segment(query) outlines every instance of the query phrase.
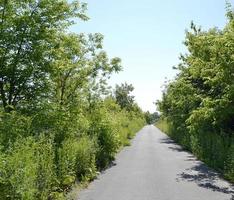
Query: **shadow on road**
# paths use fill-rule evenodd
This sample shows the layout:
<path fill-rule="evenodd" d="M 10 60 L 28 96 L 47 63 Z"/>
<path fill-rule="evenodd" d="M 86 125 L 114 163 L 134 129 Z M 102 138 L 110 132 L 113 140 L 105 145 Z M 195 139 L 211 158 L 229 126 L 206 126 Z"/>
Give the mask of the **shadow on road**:
<path fill-rule="evenodd" d="M 220 192 L 225 194 L 229 194 L 232 196 L 230 200 L 234 200 L 234 186 L 224 181 L 220 178 L 220 174 L 216 172 L 208 167 L 203 163 L 199 161 L 191 154 L 185 150 L 171 139 L 166 137 L 160 140 L 160 143 L 165 144 L 167 144 L 167 148 L 173 151 L 181 152 L 185 152 L 189 153 L 189 154 L 185 160 L 185 161 L 194 163 L 192 167 L 187 169 L 183 172 L 177 175 L 178 176 L 176 179 L 177 182 L 184 181 L 192 182 L 196 183 L 199 187 L 205 188 L 211 190 L 215 192 Z"/>
<path fill-rule="evenodd" d="M 168 144 L 168 148 L 174 151 L 176 151 L 180 152 L 185 151 L 182 147 L 175 143 L 172 139 L 168 138 L 164 138 L 160 140 L 160 143 L 164 144 Z"/>
<path fill-rule="evenodd" d="M 117 164 L 115 160 L 113 161 L 112 161 L 104 168 L 100 171 L 101 174 L 105 174 L 108 170 L 116 166 Z"/>
<path fill-rule="evenodd" d="M 160 143 L 169 144 L 176 144 L 173 140 L 167 137 L 160 139 Z"/>
<path fill-rule="evenodd" d="M 178 182 L 181 181 L 195 182 L 199 187 L 205 188 L 211 190 L 215 192 L 219 192 L 227 194 L 231 194 L 232 196 L 230 200 L 234 200 L 234 187 L 231 185 L 229 185 L 221 179 L 219 173 L 216 172 L 207 167 L 206 165 L 200 162 L 196 162 L 196 164 L 192 167 L 179 174 L 178 175 L 177 179 L 176 179 Z"/>

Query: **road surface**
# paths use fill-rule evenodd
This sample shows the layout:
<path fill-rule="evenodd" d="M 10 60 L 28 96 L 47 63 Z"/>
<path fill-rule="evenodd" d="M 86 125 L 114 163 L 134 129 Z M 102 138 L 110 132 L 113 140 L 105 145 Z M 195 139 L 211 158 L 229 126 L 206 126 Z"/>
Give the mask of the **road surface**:
<path fill-rule="evenodd" d="M 146 126 L 137 134 L 130 147 L 126 147 L 118 154 L 114 165 L 102 173 L 100 175 L 97 180 L 91 183 L 89 187 L 80 193 L 78 199 L 81 200 L 234 200 L 234 189 L 232 185 L 218 177 L 218 174 L 199 161 L 191 154 L 182 150 L 180 146 L 176 144 L 158 129 L 153 126 Z"/>

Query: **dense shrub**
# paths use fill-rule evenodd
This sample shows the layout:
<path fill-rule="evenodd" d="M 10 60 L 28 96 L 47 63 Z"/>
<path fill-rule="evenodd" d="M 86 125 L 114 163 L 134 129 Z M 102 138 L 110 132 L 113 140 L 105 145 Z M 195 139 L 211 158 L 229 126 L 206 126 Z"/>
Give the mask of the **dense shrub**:
<path fill-rule="evenodd" d="M 101 102 L 86 118 L 82 113 L 76 115 L 72 115 L 71 121 L 68 114 L 58 117 L 59 112 L 54 114 L 44 115 L 42 112 L 32 116 L 25 116 L 15 112 L 7 113 L 2 113 L 1 124 L 1 131 L 6 130 L 9 135 L 1 135 L 1 139 L 7 139 L 7 145 L 1 147 L 0 162 L 0 196 L 6 199 L 48 199 L 49 196 L 52 199 L 64 199 L 64 192 L 67 192 L 75 181 L 89 181 L 96 177 L 97 168 L 100 170 L 106 167 L 110 162 L 114 160 L 115 155 L 121 146 L 129 144 L 129 140 L 145 123 L 143 115 L 121 109 L 112 98 L 111 102 L 112 106 L 105 101 Z M 1 140 L 3 145 L 5 140 Z M 15 123 L 19 124 L 18 128 Z M 57 139 L 59 134 L 60 140 Z"/>
<path fill-rule="evenodd" d="M 95 160 L 96 150 L 95 146 L 94 141 L 89 138 L 88 136 L 85 136 L 81 138 L 70 138 L 64 141 L 61 148 L 59 150 L 59 159 L 58 168 L 59 178 L 62 186 L 68 187 L 69 186 L 76 180 L 76 176 L 81 182 L 84 177 L 87 181 L 93 179 L 96 175 L 96 169 Z"/>
<path fill-rule="evenodd" d="M 99 108 L 99 109 L 91 118 L 92 123 L 90 128 L 89 133 L 91 137 L 96 138 L 98 147 L 97 156 L 97 164 L 99 168 L 103 168 L 107 166 L 114 158 L 114 156 L 116 153 L 120 145 L 119 140 L 119 134 L 111 118 L 107 117 L 110 116 L 107 112 L 105 108 Z"/>
<path fill-rule="evenodd" d="M 39 0 L 21 1 L 12 0 L 0 3 L 3 11 L 1 27 L 0 46 L 4 47 L 4 53 L 0 53 L 1 66 L 0 71 L 0 199 L 42 200 L 51 199 L 62 200 L 75 181 L 91 181 L 96 175 L 97 169 L 101 170 L 110 163 L 121 146 L 125 145 L 138 129 L 144 125 L 143 113 L 134 102 L 134 97 L 128 94 L 134 89 L 125 84 L 123 88 L 119 87 L 120 91 L 124 91 L 124 98 L 132 100 L 127 105 L 119 99 L 115 98 L 106 82 L 112 73 L 121 71 L 120 58 L 109 59 L 102 46 L 103 36 L 98 33 L 85 35 L 67 32 L 68 27 L 74 23 L 74 18 L 86 20 L 86 4 L 79 1 L 54 0 L 37 1 Z"/>
<path fill-rule="evenodd" d="M 47 199 L 51 191 L 56 179 L 54 167 L 54 159 L 53 144 L 51 140 L 43 136 L 36 140 L 31 137 L 19 140 L 7 151 L 1 159 L 0 173 L 1 175 L 1 188 L 4 188 L 0 192 L 1 196 L 10 199 Z"/>
<path fill-rule="evenodd" d="M 191 26 L 191 31 L 187 31 L 186 35 L 185 44 L 188 50 L 187 55 L 181 55 L 181 62 L 177 68 L 179 72 L 174 80 L 168 83 L 165 88 L 162 100 L 158 102 L 158 107 L 162 114 L 161 122 L 166 123 L 169 128 L 167 130 L 168 134 L 187 149 L 191 151 L 200 159 L 204 161 L 211 166 L 222 172 L 226 177 L 233 181 L 233 168 L 234 122 L 233 118 L 234 114 L 234 70 L 233 66 L 234 60 L 233 54 L 234 50 L 234 42 L 233 38 L 234 28 L 234 14 L 230 6 L 227 6 L 228 23 L 224 29 L 220 30 L 213 28 L 207 31 L 203 31 L 192 23 Z"/>
<path fill-rule="evenodd" d="M 115 99 L 109 97 L 97 107 L 90 117 L 91 127 L 90 125 L 89 136 L 96 138 L 98 147 L 97 156 L 97 164 L 99 168 L 105 168 L 114 158 L 114 156 L 121 146 L 129 145 L 129 140 L 135 135 L 138 130 L 143 127 L 145 123 L 145 119 L 142 111 L 129 111 L 122 109 L 117 103 L 116 105 Z"/>
<path fill-rule="evenodd" d="M 22 115 L 16 112 L 7 113 L 3 112 L 0 112 L 0 131 L 1 135 L 0 140 L 0 145 L 2 145 L 5 149 L 7 148 L 19 138 L 23 138 L 31 135 L 32 134 L 31 125 L 31 118 L 24 115 Z"/>
<path fill-rule="evenodd" d="M 128 111 L 125 109 L 121 109 L 120 105 L 116 104 L 116 102 L 111 98 L 107 98 L 104 103 L 105 103 L 105 108 L 107 109 L 108 117 L 108 118 L 117 131 L 119 140 L 121 146 L 129 145 L 129 139 L 133 138 L 137 131 L 139 131 L 146 122 L 145 119 L 143 112 L 141 110 L 133 111 Z"/>
<path fill-rule="evenodd" d="M 231 145 L 226 153 L 227 153 L 227 158 L 225 162 L 224 169 L 224 174 L 228 179 L 233 181 L 234 179 L 234 147 L 233 142 L 234 144 L 234 137 L 233 140 L 232 145 Z"/>

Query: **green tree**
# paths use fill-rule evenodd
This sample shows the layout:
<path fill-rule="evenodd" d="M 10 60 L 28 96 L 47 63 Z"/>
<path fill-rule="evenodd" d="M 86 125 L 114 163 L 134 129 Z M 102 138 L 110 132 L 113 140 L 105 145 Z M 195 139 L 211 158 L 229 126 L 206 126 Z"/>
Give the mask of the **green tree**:
<path fill-rule="evenodd" d="M 111 74 L 121 71 L 121 63 L 119 58 L 109 59 L 103 48 L 103 35 L 98 33 L 92 34 L 77 34 L 69 32 L 69 26 L 73 24 L 75 19 L 84 20 L 88 19 L 85 14 L 86 4 L 79 1 L 57 0 L 1 0 L 0 5 L 0 189 L 1 199 L 65 199 L 65 195 L 71 188 L 72 184 L 76 181 L 90 181 L 96 176 L 97 169 L 103 169 L 113 160 L 116 153 L 121 146 L 129 144 L 129 139 L 145 124 L 142 112 L 136 103 L 130 100 L 131 110 L 122 109 L 111 96 L 111 88 L 107 84 Z M 128 87 L 128 97 L 132 87 Z"/>
<path fill-rule="evenodd" d="M 87 38 L 84 34 L 77 35 L 77 34 L 65 34 L 57 38 L 57 48 L 54 49 L 54 55 L 55 59 L 53 63 L 53 72 L 52 76 L 55 94 L 56 100 L 60 105 L 64 105 L 71 104 L 82 93 L 87 92 L 90 94 L 85 94 L 90 97 L 91 92 L 91 88 L 94 88 L 106 82 L 104 80 L 108 78 L 113 72 L 117 72 L 121 70 L 120 59 L 118 58 L 109 59 L 105 51 L 102 50 L 103 35 L 97 33 L 95 34 L 89 34 Z"/>
<path fill-rule="evenodd" d="M 134 96 L 130 94 L 134 89 L 133 85 L 131 84 L 123 83 L 120 85 L 116 85 L 115 91 L 114 92 L 114 96 L 116 100 L 117 104 L 119 104 L 122 109 L 124 108 L 129 111 L 133 108 L 134 100 Z"/>
<path fill-rule="evenodd" d="M 181 62 L 177 68 L 179 72 L 176 78 L 167 85 L 163 95 L 162 101 L 158 101 L 158 106 L 163 116 L 167 121 L 170 127 L 170 135 L 188 149 L 192 151 L 200 158 L 212 166 L 221 170 L 225 173 L 229 174 L 228 177 L 233 177 L 232 171 L 233 165 L 233 160 L 228 160 L 233 153 L 233 144 L 234 122 L 234 106 L 233 102 L 234 96 L 234 58 L 233 54 L 234 50 L 234 23 L 233 12 L 229 6 L 227 12 L 228 22 L 224 29 L 220 30 L 216 28 L 212 28 L 205 32 L 199 27 L 191 23 L 191 29 L 186 32 L 186 38 L 184 43 L 188 50 L 188 53 L 180 57 Z"/>
<path fill-rule="evenodd" d="M 144 113 L 146 122 L 148 123 L 146 124 L 152 124 L 156 123 L 156 122 L 159 118 L 159 113 L 157 112 L 151 113 L 148 111 Z"/>
<path fill-rule="evenodd" d="M 10 111 L 14 107 L 18 106 L 29 101 L 37 101 L 44 96 L 46 96 L 46 92 L 50 76 L 51 66 L 52 61 L 54 60 L 52 52 L 53 48 L 55 48 L 56 38 L 66 30 L 74 22 L 70 19 L 77 17 L 86 21 L 87 17 L 84 13 L 86 6 L 78 1 L 74 1 L 70 3 L 66 1 L 54 0 L 29 0 L 31 1 L 25 0 L 20 1 L 16 0 L 2 0 L 0 4 L 1 11 L 0 28 L 0 95 L 1 93 L 0 103 L 6 111 Z"/>

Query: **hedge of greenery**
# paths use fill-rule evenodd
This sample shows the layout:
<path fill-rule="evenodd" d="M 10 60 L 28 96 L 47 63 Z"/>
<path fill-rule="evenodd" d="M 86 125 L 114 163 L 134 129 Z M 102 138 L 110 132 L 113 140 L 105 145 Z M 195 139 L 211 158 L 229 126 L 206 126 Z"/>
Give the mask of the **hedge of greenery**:
<path fill-rule="evenodd" d="M 0 29 L 0 158 L 0 199 L 19 199 L 28 200 L 65 199 L 65 195 L 75 182 L 89 181 L 95 178 L 98 172 L 106 167 L 114 158 L 118 150 L 123 146 L 129 144 L 129 140 L 145 123 L 144 115 L 140 108 L 135 104 L 134 99 L 130 94 L 133 89 L 132 85 L 124 84 L 116 87 L 114 93 L 106 83 L 112 74 L 121 71 L 120 58 L 109 59 L 102 46 L 103 36 L 98 33 L 88 35 L 71 33 L 68 28 L 78 20 L 87 20 L 86 12 L 86 4 L 79 1 L 53 0 L 22 0 L 0 1 L 1 14 Z"/>
<path fill-rule="evenodd" d="M 200 159 L 204 161 L 209 165 L 223 173 L 225 177 L 234 182 L 234 89 L 234 36 L 234 14 L 229 4 L 227 10 L 228 22 L 224 29 L 220 30 L 213 28 L 207 31 L 203 31 L 192 23 L 191 30 L 187 32 L 185 42 L 188 52 L 186 55 L 181 55 L 181 62 L 177 68 L 179 72 L 176 78 L 167 85 L 164 91 L 162 101 L 158 101 L 158 107 L 162 114 L 161 119 L 157 124 L 173 138 L 187 149 L 191 151 Z"/>
<path fill-rule="evenodd" d="M 138 114 L 134 112 L 128 112 L 120 108 L 112 98 L 102 102 L 99 108 L 96 108 L 92 115 L 81 118 L 78 114 L 76 119 L 72 119 L 55 115 L 56 119 L 52 119 L 51 115 L 44 114 L 44 120 L 56 123 L 48 128 L 43 127 L 44 131 L 38 133 L 37 129 L 42 129 L 42 127 L 38 127 L 38 122 L 31 119 L 35 116 L 24 116 L 14 111 L 7 113 L 2 112 L 0 124 L 1 130 L 0 178 L 0 196 L 6 199 L 48 199 L 49 196 L 52 199 L 62 199 L 64 195 L 76 181 L 89 181 L 96 177 L 97 172 L 107 166 L 114 158 L 120 147 L 129 143 L 129 139 L 143 126 L 145 122 L 142 114 Z M 43 111 L 48 113 L 48 110 Z"/>

